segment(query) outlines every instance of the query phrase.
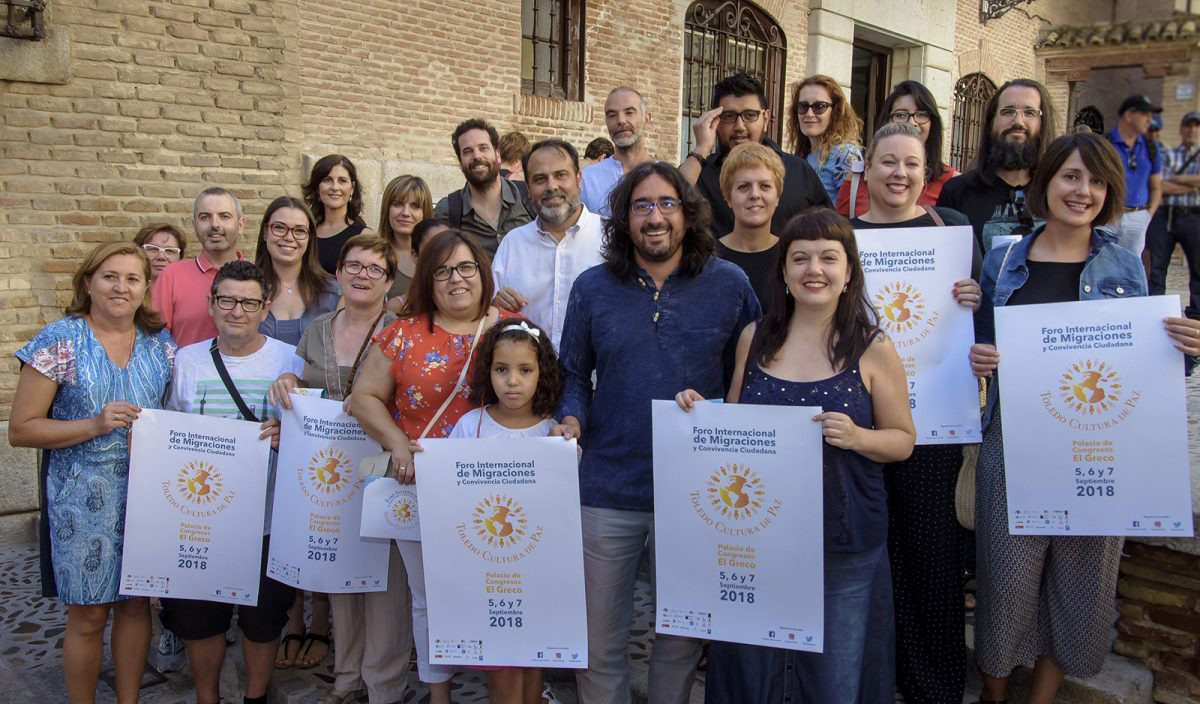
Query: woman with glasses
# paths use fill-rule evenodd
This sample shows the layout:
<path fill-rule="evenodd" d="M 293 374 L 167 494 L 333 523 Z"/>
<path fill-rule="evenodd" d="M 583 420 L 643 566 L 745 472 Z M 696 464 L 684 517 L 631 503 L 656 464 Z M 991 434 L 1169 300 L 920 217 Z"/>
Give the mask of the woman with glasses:
<path fill-rule="evenodd" d="M 887 490 L 888 550 L 893 580 L 896 633 L 896 662 L 897 684 L 906 701 L 933 704 L 958 704 L 962 701 L 965 681 L 963 585 L 962 560 L 965 534 L 956 517 L 954 502 L 956 484 L 962 461 L 962 445 L 918 445 L 910 458 L 885 466 L 884 478 Z M 928 172 L 925 159 L 929 142 L 912 124 L 892 122 L 883 125 L 876 133 L 866 153 L 865 190 L 869 191 L 869 210 L 850 222 L 857 229 L 931 227 L 943 225 L 970 225 L 967 217 L 954 210 L 918 204 Z M 968 229 L 961 234 L 972 242 L 973 253 L 971 274 L 954 284 L 953 295 L 958 304 L 974 312 L 980 303 L 979 271 L 982 260 L 977 242 Z"/>
<path fill-rule="evenodd" d="M 788 111 L 788 134 L 793 152 L 804 158 L 818 175 L 831 203 L 835 201 L 839 189 L 855 162 L 861 162 L 862 152 L 859 138 L 862 128 L 862 122 L 855 113 L 838 83 L 826 75 L 813 75 L 796 84 Z"/>
<path fill-rule="evenodd" d="M 302 333 L 321 316 L 336 309 L 340 293 L 335 282 L 320 267 L 314 242 L 315 225 L 313 217 L 302 201 L 284 195 L 271 202 L 262 216 L 257 244 L 255 265 L 264 273 L 268 287 L 269 312 L 258 328 L 262 334 L 292 345 L 299 343 Z M 306 668 L 316 666 L 329 652 L 329 605 L 327 595 L 313 593 L 312 627 L 306 633 L 303 620 L 303 592 L 297 590 L 295 605 L 290 609 L 287 631 L 280 645 L 275 667 L 284 670 L 295 665 Z"/>
<path fill-rule="evenodd" d="M 397 261 L 397 272 L 387 296 L 390 306 L 397 311 L 404 301 L 399 299 L 406 294 L 415 270 L 416 260 L 412 239 L 413 232 L 417 224 L 433 217 L 433 204 L 430 189 L 420 177 L 409 175 L 402 175 L 390 181 L 384 189 L 379 224 L 379 235 L 393 246 Z"/>
<path fill-rule="evenodd" d="M 362 195 L 355 166 L 345 155 L 331 154 L 320 159 L 314 164 L 309 180 L 302 187 L 303 196 L 315 219 L 316 226 L 313 230 L 317 245 L 317 254 L 320 265 L 329 275 L 336 274 L 336 265 L 345 242 L 355 235 L 372 232 L 361 218 L 362 206 Z"/>
<path fill-rule="evenodd" d="M 269 205 L 262 218 L 257 244 L 255 264 L 266 274 L 269 289 L 270 311 L 259 330 L 265 335 L 292 344 L 298 343 L 302 333 L 318 316 L 332 311 L 337 307 L 339 292 L 333 279 L 321 269 L 316 249 L 313 245 L 315 228 L 313 216 L 299 199 L 284 196 L 276 199 Z"/>
<path fill-rule="evenodd" d="M 376 337 L 358 376 L 350 402 L 351 410 L 369 436 L 391 453 L 391 465 L 398 481 L 412 484 L 415 479 L 410 443 L 423 438 L 446 438 L 461 416 L 473 408 L 464 380 L 480 332 L 499 318 L 513 316 L 490 305 L 496 292 L 486 254 L 471 236 L 453 229 L 432 236 L 422 244 L 413 280 L 399 318 Z M 421 548 L 418 541 L 396 541 L 407 572 L 412 598 L 412 619 L 419 678 L 431 691 L 431 704 L 449 704 L 452 667 L 430 664 L 425 584 Z"/>
<path fill-rule="evenodd" d="M 74 704 L 94 703 L 104 648 L 106 624 L 112 612 L 111 657 L 115 671 L 116 701 L 120 704 L 136 703 L 151 636 L 149 599 L 119 597 L 129 463 L 129 432 L 142 408 L 159 409 L 174 366 L 176 346 L 148 299 L 150 264 L 142 249 L 128 241 L 99 244 L 84 260 L 72 279 L 73 297 L 64 318 L 42 328 L 29 343 L 15 353 L 22 366 L 10 413 L 9 440 L 13 447 L 36 447 L 48 451 L 48 471 L 40 479 L 53 575 L 43 590 L 57 588 L 58 599 L 66 605 L 67 621 L 61 644 L 67 700 Z"/>
<path fill-rule="evenodd" d="M 897 84 L 884 103 L 880 115 L 880 125 L 888 122 L 913 125 L 919 130 L 924 144 L 926 172 L 925 185 L 915 204 L 923 206 L 935 204 L 945 182 L 959 173 L 942 159 L 943 138 L 943 122 L 935 101 L 928 89 L 917 81 L 908 80 Z M 860 182 L 858 188 L 852 188 L 856 176 L 852 175 L 842 183 L 837 195 L 835 207 L 838 212 L 851 218 L 865 213 L 870 206 L 867 190 Z M 851 191 L 855 192 L 854 208 L 850 210 Z"/>
<path fill-rule="evenodd" d="M 134 244 L 142 248 L 149 259 L 151 267 L 149 284 L 152 288 L 159 274 L 170 264 L 180 261 L 186 249 L 186 240 L 182 232 L 174 225 L 164 222 L 155 222 L 143 226 L 133 238 Z"/>
<path fill-rule="evenodd" d="M 287 411 L 291 407 L 288 394 L 299 386 L 322 389 L 328 398 L 344 401 L 346 407 L 371 339 L 397 318 L 384 308 L 385 297 L 395 278 L 396 253 L 391 243 L 373 235 L 357 235 L 345 244 L 337 268 L 337 279 L 343 294 L 344 308 L 319 316 L 303 333 L 295 353 L 305 361 L 302 376 L 286 372 L 271 386 L 271 399 Z M 333 617 L 333 636 L 336 644 L 333 687 L 317 704 L 345 704 L 365 697 L 374 704 L 387 704 L 400 701 L 404 695 L 412 637 L 410 597 L 403 562 L 393 543 L 388 568 L 388 589 L 384 592 L 353 594 L 333 594 L 329 596 Z"/>

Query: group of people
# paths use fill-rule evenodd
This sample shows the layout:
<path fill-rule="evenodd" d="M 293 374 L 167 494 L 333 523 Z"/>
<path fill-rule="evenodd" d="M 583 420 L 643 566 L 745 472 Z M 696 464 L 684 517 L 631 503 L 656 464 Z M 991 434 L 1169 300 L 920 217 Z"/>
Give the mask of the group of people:
<path fill-rule="evenodd" d="M 1138 255 L 1119 245 L 1113 232 L 1125 210 L 1124 163 L 1108 139 L 1088 133 L 1055 137 L 1055 115 L 1045 88 L 1028 78 L 1009 81 L 988 101 L 976 165 L 960 175 L 942 160 L 943 122 L 931 93 L 915 80 L 899 83 L 884 103 L 879 129 L 863 150 L 860 121 L 835 80 L 815 75 L 797 84 L 786 116 L 791 152 L 766 137 L 772 119 L 761 83 L 740 73 L 716 83 L 711 108 L 694 123 L 694 148 L 679 167 L 654 157 L 645 139 L 650 100 L 630 86 L 613 89 L 603 108 L 613 152 L 583 170 L 574 145 L 551 137 L 528 146 L 516 163 L 486 120 L 467 119 L 450 135 L 466 184 L 436 203 L 420 177 L 403 175 L 387 184 L 374 233 L 362 217 L 363 191 L 352 161 L 336 154 L 317 161 L 299 199 L 280 196 L 261 215 L 254 264 L 237 249 L 246 223 L 239 198 L 223 188 L 207 188 L 195 198 L 191 222 L 201 251 L 186 260 L 187 238 L 171 224 L 146 226 L 131 243 L 102 243 L 87 256 L 73 278 L 72 305 L 16 354 L 23 364 L 10 420 L 11 443 L 48 450 L 42 486 L 50 585 L 69 609 L 62 657 L 72 703 L 93 702 L 109 613 L 118 702 L 135 703 L 151 632 L 149 600 L 119 597 L 130 429 L 142 409 L 156 408 L 256 421 L 275 447 L 290 390 L 321 388 L 390 453 L 397 480 L 415 481 L 422 438 L 561 436 L 578 440 L 589 667 L 575 674 L 581 703 L 630 702 L 629 638 L 638 568 L 654 530 L 651 400 L 819 406 L 824 446 L 825 652 L 816 654 L 713 641 L 707 653 L 706 697 L 709 702 L 892 702 L 897 688 L 908 702 L 961 702 L 964 688 L 963 532 L 953 512 L 961 445 L 917 446 L 902 362 L 867 299 L 854 230 L 971 225 L 974 257 L 952 294 L 977 320 L 970 364 L 981 379 L 997 370 L 993 315 L 998 306 L 1146 295 L 1146 278 Z M 1121 538 L 1009 536 L 998 396 L 988 383 L 978 475 L 978 603 L 975 645 L 986 702 L 1004 702 L 1013 668 L 1037 660 L 1030 702 L 1051 702 L 1065 674 L 1093 676 L 1107 652 Z M 406 691 L 410 648 L 434 704 L 449 703 L 453 668 L 430 663 L 421 544 L 397 540 L 390 554 L 387 592 L 313 597 L 312 620 L 305 626 L 302 594 L 264 575 L 271 530 L 268 499 L 258 604 L 237 609 L 247 674 L 244 702 L 264 702 L 274 668 L 316 664 L 332 645 L 336 678 L 322 704 L 399 702 Z M 162 599 L 161 625 L 184 641 L 199 704 L 215 704 L 233 606 L 205 601 Z M 649 701 L 688 702 L 703 644 L 660 633 L 650 653 Z M 546 702 L 539 670 L 491 668 L 486 676 L 493 702 Z M 1163 329 L 1185 355 L 1200 355 L 1200 321 L 1171 316 Z M 1023 238 L 991 250 L 992 239 L 1015 232 Z"/>

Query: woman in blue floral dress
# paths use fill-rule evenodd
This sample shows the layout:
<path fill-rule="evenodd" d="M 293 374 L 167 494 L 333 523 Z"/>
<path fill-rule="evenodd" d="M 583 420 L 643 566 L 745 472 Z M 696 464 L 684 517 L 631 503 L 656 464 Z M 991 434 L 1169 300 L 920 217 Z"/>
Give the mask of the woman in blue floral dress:
<path fill-rule="evenodd" d="M 45 491 L 54 577 L 60 599 L 69 606 L 63 647 L 65 677 L 71 704 L 93 703 L 103 652 L 103 638 L 109 612 L 113 610 L 112 657 L 116 671 L 117 699 L 120 704 L 136 703 L 151 631 L 148 599 L 118 597 L 129 467 L 129 429 L 142 408 L 159 408 L 172 371 L 176 345 L 146 298 L 151 265 L 143 252 L 134 244 L 121 242 L 98 245 L 85 259 L 73 279 L 73 299 L 64 318 L 46 326 L 16 354 L 23 364 L 10 416 L 9 442 L 14 446 L 35 447 L 49 451 Z"/>

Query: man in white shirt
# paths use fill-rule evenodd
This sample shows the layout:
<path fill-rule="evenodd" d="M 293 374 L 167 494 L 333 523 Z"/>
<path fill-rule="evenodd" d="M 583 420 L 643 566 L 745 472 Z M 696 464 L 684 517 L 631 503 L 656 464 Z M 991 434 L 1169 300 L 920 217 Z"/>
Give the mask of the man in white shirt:
<path fill-rule="evenodd" d="M 259 268 L 242 259 L 222 265 L 211 285 L 208 307 L 219 335 L 179 349 L 166 407 L 179 412 L 262 421 L 263 437 L 271 437 L 273 449 L 278 447 L 279 409 L 266 399 L 270 384 L 283 372 L 302 373 L 303 363 L 293 347 L 257 332 L 270 307 L 265 277 Z M 163 598 L 162 624 L 183 639 L 194 681 L 197 704 L 219 703 L 219 679 L 226 648 L 225 633 L 230 626 L 234 605 L 199 600 Z M 274 668 L 277 639 L 288 619 L 287 612 L 294 600 L 294 589 L 265 576 L 269 540 L 263 537 L 258 604 L 239 607 L 238 624 L 243 633 L 243 648 L 247 674 L 245 704 L 265 704 L 268 683 Z M 261 469 L 269 473 L 264 534 L 269 536 L 274 483 L 274 452 L 269 466 Z M 216 365 L 218 358 L 226 370 L 236 394 L 224 383 Z M 253 418 L 248 418 L 239 410 L 238 397 Z"/>
<path fill-rule="evenodd" d="M 636 90 L 627 86 L 621 86 L 611 91 L 604 104 L 605 123 L 616 150 L 612 157 L 587 167 L 582 173 L 581 200 L 587 208 L 605 218 L 609 216 L 608 199 L 613 188 L 621 178 L 639 164 L 653 160 L 645 144 L 645 130 L 651 123 L 651 116 L 646 99 Z"/>
<path fill-rule="evenodd" d="M 492 263 L 497 292 L 494 302 L 499 308 L 521 313 L 548 332 L 556 349 L 559 344 L 570 291 L 575 279 L 585 270 L 602 262 L 603 220 L 581 203 L 578 153 L 570 143 L 557 139 L 546 139 L 534 145 L 524 159 L 523 169 L 536 217 L 533 221 L 510 231 L 500 244 Z"/>

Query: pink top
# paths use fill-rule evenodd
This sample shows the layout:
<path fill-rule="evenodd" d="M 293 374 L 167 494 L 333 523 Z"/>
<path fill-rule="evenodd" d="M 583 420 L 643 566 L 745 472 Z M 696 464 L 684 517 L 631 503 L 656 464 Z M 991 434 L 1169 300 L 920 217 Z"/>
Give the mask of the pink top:
<path fill-rule="evenodd" d="M 184 260 L 171 264 L 163 270 L 155 282 L 152 292 L 153 305 L 161 314 L 168 329 L 180 348 L 215 337 L 217 331 L 208 307 L 210 288 L 218 269 L 202 252 L 194 259 Z M 243 259 L 242 252 L 236 252 L 237 259 Z"/>

